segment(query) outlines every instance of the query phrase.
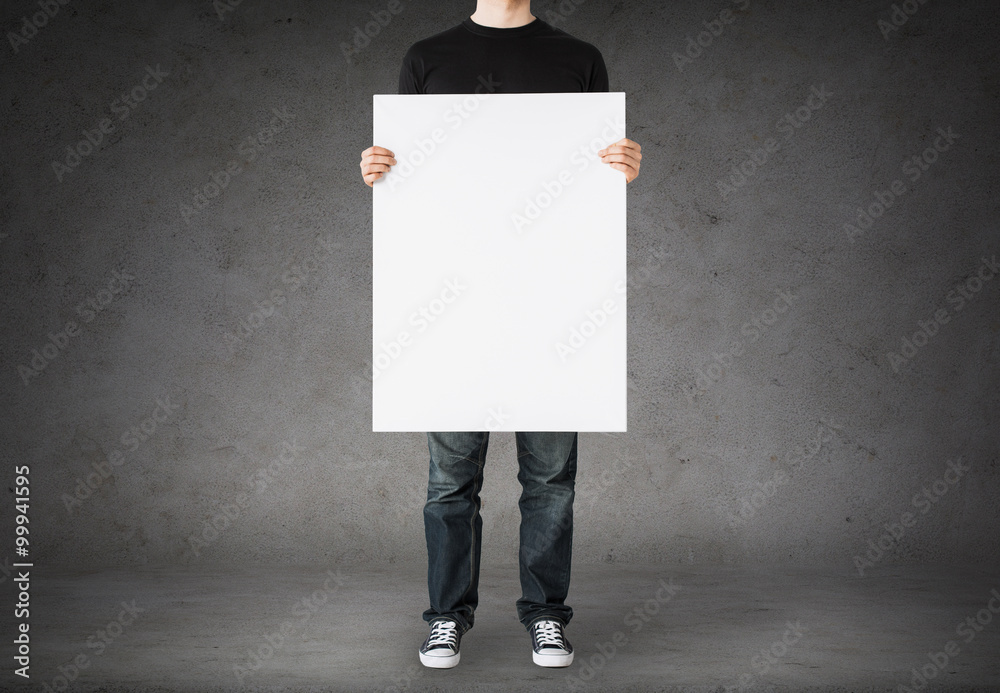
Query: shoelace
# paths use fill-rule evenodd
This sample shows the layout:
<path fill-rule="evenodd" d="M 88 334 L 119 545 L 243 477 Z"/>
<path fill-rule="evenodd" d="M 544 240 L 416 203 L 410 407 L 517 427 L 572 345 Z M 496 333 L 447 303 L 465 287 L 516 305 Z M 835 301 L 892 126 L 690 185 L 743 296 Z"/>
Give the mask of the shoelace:
<path fill-rule="evenodd" d="M 558 623 L 550 620 L 541 620 L 535 626 L 535 636 L 539 646 L 553 645 L 562 649 L 566 649 Z"/>
<path fill-rule="evenodd" d="M 436 621 L 429 636 L 428 649 L 440 645 L 447 645 L 452 646 L 456 644 L 457 638 L 456 623 L 452 621 Z"/>

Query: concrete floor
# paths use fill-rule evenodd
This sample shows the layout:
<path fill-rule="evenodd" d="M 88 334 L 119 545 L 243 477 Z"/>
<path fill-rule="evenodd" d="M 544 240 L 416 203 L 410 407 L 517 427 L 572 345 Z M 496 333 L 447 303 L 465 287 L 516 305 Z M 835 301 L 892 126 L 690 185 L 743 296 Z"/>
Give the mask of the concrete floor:
<path fill-rule="evenodd" d="M 272 566 L 235 570 L 188 566 L 102 572 L 57 572 L 35 566 L 31 587 L 32 689 L 63 690 L 59 666 L 76 691 L 195 690 L 340 691 L 569 691 L 843 691 L 905 691 L 919 669 L 934 677 L 910 691 L 1000 691 L 1000 573 L 970 567 L 878 566 L 861 577 L 852 569 L 825 571 L 761 566 L 753 569 L 705 565 L 575 565 L 569 602 L 576 612 L 566 632 L 577 653 L 574 663 L 566 669 L 545 669 L 532 664 L 528 634 L 517 621 L 513 604 L 520 594 L 516 566 L 484 565 L 475 627 L 463 638 L 461 664 L 449 671 L 421 667 L 416 653 L 428 630 L 419 613 L 426 607 L 425 566 L 390 566 L 372 571 L 342 566 Z M 950 651 L 942 671 L 929 654 Z"/>

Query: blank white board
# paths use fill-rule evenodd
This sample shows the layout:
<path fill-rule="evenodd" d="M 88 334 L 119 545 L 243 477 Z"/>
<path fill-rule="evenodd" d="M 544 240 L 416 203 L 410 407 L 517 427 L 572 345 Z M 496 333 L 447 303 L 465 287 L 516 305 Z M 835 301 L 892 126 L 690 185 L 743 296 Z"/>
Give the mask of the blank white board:
<path fill-rule="evenodd" d="M 373 432 L 476 431 L 627 431 L 626 287 L 626 174 L 602 162 L 596 152 L 626 136 L 624 92 L 504 94 L 374 95 L 373 143 L 393 151 L 398 164 L 373 185 Z"/>

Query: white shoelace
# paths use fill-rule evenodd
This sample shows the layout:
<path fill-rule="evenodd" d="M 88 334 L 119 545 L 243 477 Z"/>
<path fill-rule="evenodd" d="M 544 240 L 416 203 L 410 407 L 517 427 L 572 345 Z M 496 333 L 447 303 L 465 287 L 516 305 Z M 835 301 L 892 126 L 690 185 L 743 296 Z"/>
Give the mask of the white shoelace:
<path fill-rule="evenodd" d="M 457 633 L 456 629 L 457 625 L 454 621 L 442 621 L 435 622 L 428 643 L 428 649 L 437 645 L 447 645 L 452 646 L 456 644 L 457 640 Z"/>
<path fill-rule="evenodd" d="M 558 622 L 548 620 L 541 620 L 535 626 L 535 634 L 539 646 L 549 645 L 553 645 L 565 650 L 565 644 L 561 635 Z"/>

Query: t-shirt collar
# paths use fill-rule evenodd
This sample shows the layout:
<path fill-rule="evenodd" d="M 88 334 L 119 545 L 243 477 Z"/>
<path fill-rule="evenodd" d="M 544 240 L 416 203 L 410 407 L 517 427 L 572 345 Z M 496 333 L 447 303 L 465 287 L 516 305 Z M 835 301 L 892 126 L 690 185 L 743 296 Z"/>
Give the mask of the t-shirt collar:
<path fill-rule="evenodd" d="M 531 33 L 540 28 L 543 23 L 541 19 L 536 16 L 530 23 L 519 27 L 503 28 L 483 26 L 475 22 L 470 18 L 463 20 L 462 24 L 465 28 L 473 33 L 484 36 L 504 38 L 505 37 L 517 37 Z"/>

